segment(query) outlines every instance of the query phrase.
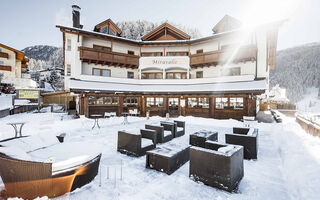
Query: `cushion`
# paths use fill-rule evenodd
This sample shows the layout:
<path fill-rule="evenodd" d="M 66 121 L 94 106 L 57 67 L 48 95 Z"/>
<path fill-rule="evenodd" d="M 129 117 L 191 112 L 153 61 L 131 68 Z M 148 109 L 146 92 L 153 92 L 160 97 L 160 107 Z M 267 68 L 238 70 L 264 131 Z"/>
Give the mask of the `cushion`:
<path fill-rule="evenodd" d="M 231 150 L 235 148 L 234 147 L 233 145 L 228 145 L 224 147 L 220 147 L 218 150 L 218 152 L 227 153 Z"/>
<path fill-rule="evenodd" d="M 141 148 L 143 148 L 153 145 L 153 144 L 152 140 L 145 138 L 141 138 Z"/>
<path fill-rule="evenodd" d="M 172 135 L 172 132 L 167 130 L 164 130 L 164 137 L 171 135 Z"/>
<path fill-rule="evenodd" d="M 179 132 L 184 130 L 184 128 L 182 127 L 177 127 L 177 131 Z"/>

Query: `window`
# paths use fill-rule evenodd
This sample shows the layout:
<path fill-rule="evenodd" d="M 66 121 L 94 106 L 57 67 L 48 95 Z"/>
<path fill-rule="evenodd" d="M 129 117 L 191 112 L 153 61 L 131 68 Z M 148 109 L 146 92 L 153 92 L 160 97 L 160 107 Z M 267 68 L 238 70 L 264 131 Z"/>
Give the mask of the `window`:
<path fill-rule="evenodd" d="M 102 28 L 101 32 L 103 33 L 107 33 L 108 27 L 107 29 L 107 25 L 106 27 Z"/>
<path fill-rule="evenodd" d="M 163 75 L 162 77 L 162 72 L 146 72 L 141 74 L 141 79 L 162 79 Z"/>
<path fill-rule="evenodd" d="M 167 56 L 188 56 L 188 52 L 167 52 Z"/>
<path fill-rule="evenodd" d="M 110 33 L 108 34 L 115 35 L 115 31 L 110 27 Z"/>
<path fill-rule="evenodd" d="M 199 98 L 199 107 L 202 108 L 209 108 L 209 98 Z"/>
<path fill-rule="evenodd" d="M 155 98 L 156 102 L 155 104 L 159 107 L 163 107 L 163 98 L 161 97 L 157 97 Z"/>
<path fill-rule="evenodd" d="M 240 98 L 230 98 L 230 108 L 237 109 L 243 109 L 243 99 L 242 97 Z"/>
<path fill-rule="evenodd" d="M 4 61 L 0 61 L 0 65 L 4 65 Z"/>
<path fill-rule="evenodd" d="M 134 51 L 132 51 L 128 50 L 128 54 L 130 55 L 134 55 Z"/>
<path fill-rule="evenodd" d="M 163 52 L 142 52 L 141 55 L 143 57 L 158 57 L 163 55 Z"/>
<path fill-rule="evenodd" d="M 228 107 L 228 98 L 222 98 L 218 97 L 214 100 L 216 100 L 216 107 L 215 105 L 216 109 L 223 109 Z"/>
<path fill-rule="evenodd" d="M 92 71 L 92 75 L 99 76 L 111 77 L 111 70 L 107 69 L 103 69 L 93 68 Z"/>
<path fill-rule="evenodd" d="M 67 76 L 70 76 L 71 74 L 71 65 L 69 64 L 67 64 L 67 71 L 66 69 L 67 73 Z"/>
<path fill-rule="evenodd" d="M 203 71 L 199 71 L 197 72 L 196 73 L 196 78 L 203 78 Z"/>
<path fill-rule="evenodd" d="M 161 97 L 155 97 L 157 98 L 151 97 L 147 97 L 147 102 L 146 100 L 147 104 L 146 102 L 147 105 L 145 106 L 150 107 L 163 107 L 163 98 Z"/>
<path fill-rule="evenodd" d="M 67 51 L 71 51 L 71 39 L 67 39 Z"/>
<path fill-rule="evenodd" d="M 231 68 L 230 70 L 230 74 L 231 76 L 235 76 L 240 75 L 241 69 L 240 71 L 240 67 L 236 67 L 238 68 Z"/>
<path fill-rule="evenodd" d="M 118 103 L 118 97 L 103 97 L 104 99 L 104 104 L 107 105 L 117 105 Z"/>
<path fill-rule="evenodd" d="M 196 54 L 202 54 L 203 53 L 203 49 L 200 49 L 196 51 Z"/>
<path fill-rule="evenodd" d="M 136 97 L 125 97 L 124 100 L 124 104 L 123 102 L 124 106 L 130 107 L 134 107 L 138 106 L 138 98 Z"/>
<path fill-rule="evenodd" d="M 109 47 L 97 45 L 94 44 L 93 47 L 94 49 L 99 50 L 110 52 L 111 51 L 111 47 Z"/>
<path fill-rule="evenodd" d="M 166 79 L 187 79 L 187 73 L 185 72 L 167 72 L 166 75 Z"/>
<path fill-rule="evenodd" d="M 155 105 L 154 102 L 154 98 L 152 97 L 147 97 L 147 105 L 145 106 L 150 107 L 151 107 Z"/>
<path fill-rule="evenodd" d="M 95 96 L 89 96 L 88 99 L 88 104 L 90 105 L 94 105 L 95 103 Z"/>
<path fill-rule="evenodd" d="M 0 52 L 2 52 L 2 49 L 0 47 Z"/>
<path fill-rule="evenodd" d="M 134 72 L 127 72 L 127 78 L 129 78 L 133 79 L 134 77 Z"/>
<path fill-rule="evenodd" d="M 178 110 L 179 104 L 179 98 L 169 98 L 168 101 L 169 105 L 169 109 L 172 110 Z"/>
<path fill-rule="evenodd" d="M 96 104 L 100 105 L 98 104 L 104 104 L 104 97 L 100 97 L 102 96 L 98 97 L 97 96 Z"/>
<path fill-rule="evenodd" d="M 188 98 L 188 107 L 190 108 L 197 107 L 197 98 Z"/>

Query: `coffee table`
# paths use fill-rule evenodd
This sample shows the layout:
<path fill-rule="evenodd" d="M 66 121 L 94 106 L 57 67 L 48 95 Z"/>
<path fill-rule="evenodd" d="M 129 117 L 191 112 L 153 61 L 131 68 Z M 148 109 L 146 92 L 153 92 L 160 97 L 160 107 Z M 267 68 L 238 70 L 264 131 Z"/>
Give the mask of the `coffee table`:
<path fill-rule="evenodd" d="M 201 130 L 201 131 L 196 132 L 190 135 L 190 145 L 205 148 L 205 143 L 207 140 L 214 141 L 218 141 L 218 132 L 214 131 Z"/>

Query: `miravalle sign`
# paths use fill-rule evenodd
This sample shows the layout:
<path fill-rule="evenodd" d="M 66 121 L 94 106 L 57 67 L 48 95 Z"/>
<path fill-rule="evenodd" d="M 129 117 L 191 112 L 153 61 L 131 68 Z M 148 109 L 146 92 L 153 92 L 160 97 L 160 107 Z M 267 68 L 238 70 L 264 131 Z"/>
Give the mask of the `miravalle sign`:
<path fill-rule="evenodd" d="M 173 67 L 186 68 L 186 69 L 190 67 L 189 62 L 189 57 L 187 56 L 175 56 L 177 57 L 169 56 L 165 56 L 163 57 L 141 57 L 139 61 L 140 65 L 139 67 L 140 69 L 156 67 L 157 68 L 166 68 Z"/>

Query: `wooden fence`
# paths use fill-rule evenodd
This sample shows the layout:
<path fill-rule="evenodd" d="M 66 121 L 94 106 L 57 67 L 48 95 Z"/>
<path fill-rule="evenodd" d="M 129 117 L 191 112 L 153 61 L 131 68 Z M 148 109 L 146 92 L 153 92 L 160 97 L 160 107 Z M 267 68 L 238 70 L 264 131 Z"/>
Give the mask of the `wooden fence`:
<path fill-rule="evenodd" d="M 75 100 L 75 96 L 70 95 L 70 93 L 68 92 L 55 92 L 53 93 L 49 93 L 41 94 L 42 96 L 43 104 L 57 104 L 63 106 L 67 109 L 69 109 L 70 105 L 70 102 L 74 102 Z"/>

